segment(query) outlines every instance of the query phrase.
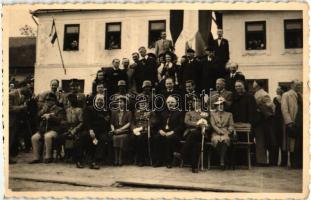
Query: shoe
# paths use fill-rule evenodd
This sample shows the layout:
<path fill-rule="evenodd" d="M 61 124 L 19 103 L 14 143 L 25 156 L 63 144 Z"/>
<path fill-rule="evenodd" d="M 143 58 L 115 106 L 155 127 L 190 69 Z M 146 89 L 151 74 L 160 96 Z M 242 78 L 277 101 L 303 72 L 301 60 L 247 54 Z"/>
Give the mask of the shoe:
<path fill-rule="evenodd" d="M 96 170 L 100 169 L 100 167 L 97 163 L 93 163 L 90 165 L 90 169 L 96 169 Z"/>
<path fill-rule="evenodd" d="M 139 162 L 138 165 L 139 167 L 143 167 L 144 166 L 144 162 Z"/>
<path fill-rule="evenodd" d="M 226 166 L 224 165 L 220 165 L 220 169 L 224 171 L 225 169 L 226 171 Z"/>
<path fill-rule="evenodd" d="M 45 159 L 44 163 L 47 164 L 54 162 L 53 161 L 53 159 L 51 158 L 47 158 L 49 159 Z"/>
<path fill-rule="evenodd" d="M 33 160 L 28 163 L 30 164 L 35 164 L 42 163 L 42 161 L 40 160 Z"/>
<path fill-rule="evenodd" d="M 157 161 L 153 163 L 153 167 L 161 167 L 163 165 L 158 161 Z"/>
<path fill-rule="evenodd" d="M 76 167 L 79 168 L 84 168 L 84 167 L 80 162 L 76 162 Z"/>

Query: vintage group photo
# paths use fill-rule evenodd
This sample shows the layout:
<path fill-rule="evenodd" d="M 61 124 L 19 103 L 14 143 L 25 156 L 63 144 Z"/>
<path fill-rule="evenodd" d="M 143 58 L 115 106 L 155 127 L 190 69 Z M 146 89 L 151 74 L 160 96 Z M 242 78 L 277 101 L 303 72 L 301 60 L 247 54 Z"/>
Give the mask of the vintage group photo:
<path fill-rule="evenodd" d="M 308 58 L 306 54 L 308 47 L 308 18 L 305 4 L 296 4 L 288 8 L 272 9 L 268 7 L 232 7 L 228 4 L 222 7 L 201 5 L 191 9 L 173 4 L 156 8 L 150 5 L 143 8 L 138 5 L 119 7 L 112 4 L 89 7 L 53 5 L 4 5 L 3 25 L 6 29 L 3 40 L 7 41 L 3 56 L 7 61 L 4 71 L 4 107 L 7 111 L 4 123 L 4 158 L 7 189 L 12 196 L 29 192 L 69 192 L 67 196 L 79 191 L 98 192 L 158 192 L 163 195 L 168 192 L 183 192 L 256 193 L 267 194 L 271 193 L 302 194 L 308 190 L 308 176 L 308 112 L 309 94 L 307 88 Z"/>

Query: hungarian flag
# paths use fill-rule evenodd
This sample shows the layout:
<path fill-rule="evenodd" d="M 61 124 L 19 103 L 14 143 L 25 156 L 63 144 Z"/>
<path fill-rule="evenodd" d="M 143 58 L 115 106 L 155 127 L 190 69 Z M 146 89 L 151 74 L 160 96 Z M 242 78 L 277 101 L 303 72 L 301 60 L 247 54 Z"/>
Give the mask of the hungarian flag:
<path fill-rule="evenodd" d="M 49 33 L 49 37 L 51 37 L 51 43 L 54 44 L 55 40 L 56 42 L 57 36 L 57 35 L 55 23 L 54 18 L 53 20 L 50 35 Z"/>

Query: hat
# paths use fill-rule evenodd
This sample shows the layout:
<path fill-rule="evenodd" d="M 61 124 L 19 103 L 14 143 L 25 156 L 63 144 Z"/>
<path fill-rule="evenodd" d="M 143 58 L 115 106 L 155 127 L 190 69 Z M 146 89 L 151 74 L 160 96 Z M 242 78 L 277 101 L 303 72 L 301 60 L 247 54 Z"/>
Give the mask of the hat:
<path fill-rule="evenodd" d="M 188 48 L 186 52 L 189 53 L 195 53 L 195 51 L 193 49 L 189 48 L 189 50 Z"/>
<path fill-rule="evenodd" d="M 123 80 L 119 80 L 117 85 L 120 86 L 126 86 L 126 82 Z"/>
<path fill-rule="evenodd" d="M 223 97 L 219 97 L 215 103 L 213 104 L 215 105 L 219 105 L 225 102 L 225 99 Z"/>
<path fill-rule="evenodd" d="M 146 79 L 143 83 L 142 88 L 147 87 L 147 86 L 152 87 L 152 85 L 151 81 L 147 80 Z"/>

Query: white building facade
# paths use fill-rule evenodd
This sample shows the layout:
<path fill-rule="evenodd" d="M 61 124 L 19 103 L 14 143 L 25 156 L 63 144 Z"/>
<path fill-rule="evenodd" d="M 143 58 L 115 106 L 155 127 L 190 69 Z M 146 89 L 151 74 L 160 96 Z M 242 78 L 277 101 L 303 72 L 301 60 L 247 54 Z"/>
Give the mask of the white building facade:
<path fill-rule="evenodd" d="M 46 12 L 34 11 L 39 23 L 38 30 L 35 72 L 35 92 L 39 93 L 49 88 L 49 80 L 56 78 L 62 82 L 72 78 L 76 78 L 84 81 L 84 93 L 90 93 L 92 83 L 99 68 L 111 66 L 112 58 L 131 58 L 131 54 L 138 51 L 139 46 L 146 46 L 149 52 L 155 51 L 150 45 L 150 39 L 153 31 L 165 30 L 171 39 L 170 24 L 170 10 L 109 10 L 77 11 L 56 10 L 52 12 Z M 302 19 L 302 12 L 290 11 L 251 12 L 247 11 L 224 11 L 222 15 L 222 25 L 224 32 L 224 37 L 229 40 L 230 54 L 231 61 L 237 62 L 247 79 L 266 79 L 269 91 L 272 96 L 279 83 L 283 84 L 295 79 L 302 80 L 302 48 L 285 48 L 284 36 L 285 30 L 284 20 Z M 186 42 L 195 49 L 199 48 L 203 36 L 198 34 L 199 24 L 199 11 L 184 11 L 183 28 L 175 43 L 177 56 L 181 57 L 184 53 Z M 265 22 L 265 34 L 264 49 L 246 49 L 246 38 L 262 38 L 262 32 L 247 36 L 246 29 L 258 31 L 262 28 L 255 25 L 246 27 L 245 23 L 258 21 Z M 54 18 L 61 52 L 67 73 L 63 72 L 57 41 L 52 45 L 50 35 L 53 18 Z M 75 38 L 77 46 L 68 46 L 66 41 Z M 213 24 L 211 30 L 216 30 Z M 298 25 L 292 27 L 297 29 Z"/>

